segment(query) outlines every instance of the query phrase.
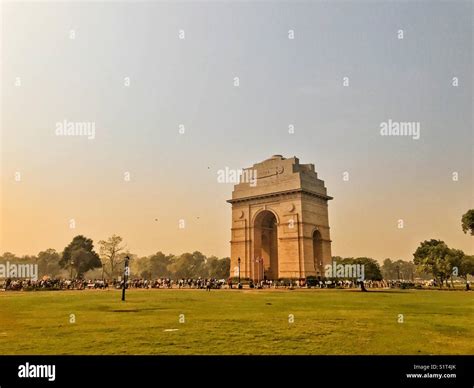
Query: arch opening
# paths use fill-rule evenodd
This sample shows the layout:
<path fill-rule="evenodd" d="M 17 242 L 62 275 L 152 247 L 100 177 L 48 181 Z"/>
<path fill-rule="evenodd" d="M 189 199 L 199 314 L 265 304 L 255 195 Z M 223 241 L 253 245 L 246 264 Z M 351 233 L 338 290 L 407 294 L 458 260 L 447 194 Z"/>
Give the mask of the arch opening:
<path fill-rule="evenodd" d="M 314 265 L 317 277 L 318 276 L 324 276 L 323 265 L 322 244 L 322 240 L 321 233 L 317 230 L 316 229 L 313 233 L 312 239 L 313 245 L 313 255 Z"/>
<path fill-rule="evenodd" d="M 274 280 L 278 278 L 278 239 L 277 220 L 275 214 L 267 209 L 258 214 L 254 222 L 254 253 L 252 269 L 252 278 L 256 281 L 270 279 Z"/>

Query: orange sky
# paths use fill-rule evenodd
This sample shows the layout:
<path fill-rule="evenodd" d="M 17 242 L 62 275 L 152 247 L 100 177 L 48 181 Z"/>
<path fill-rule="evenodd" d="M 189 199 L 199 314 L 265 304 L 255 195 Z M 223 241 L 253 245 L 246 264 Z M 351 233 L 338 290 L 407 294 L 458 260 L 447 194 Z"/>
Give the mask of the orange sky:
<path fill-rule="evenodd" d="M 97 241 L 116 233 L 123 237 L 131 252 L 146 256 L 160 250 L 169 253 L 199 250 L 208 255 L 229 256 L 231 183 L 218 183 L 217 170 L 248 167 L 275 154 L 299 157 L 302 163 L 313 163 L 334 199 L 329 208 L 333 255 L 410 259 L 421 240 L 437 238 L 468 253 L 474 253 L 472 237 L 461 231 L 461 215 L 474 206 L 472 108 L 472 11 L 467 3 L 426 7 L 399 2 L 374 7 L 370 4 L 303 4 L 294 8 L 287 4 L 229 4 L 227 8 L 214 3 L 172 5 L 165 3 L 124 4 L 10 3 L 3 5 L 2 63 L 1 212 L 0 250 L 32 255 L 50 247 L 61 251 L 77 233 Z M 389 120 L 420 122 L 421 138 L 380 136 L 380 124 Z M 56 126 L 65 121 L 95 123 L 95 138 L 56 135 Z M 403 41 L 396 37 L 401 25 L 407 33 Z M 295 40 L 288 40 L 288 29 L 296 30 Z M 186 40 L 179 40 L 178 30 L 186 30 Z M 184 218 L 186 227 L 179 230 L 179 220 Z M 451 85 L 454 75 L 459 79 L 459 86 Z M 343 172 L 349 172 L 350 181 L 343 181 Z M 399 218 L 404 220 L 404 229 L 397 228 Z M 349 76 L 349 86 L 341 84 Z M 131 180 L 123 180 L 129 171 Z"/>

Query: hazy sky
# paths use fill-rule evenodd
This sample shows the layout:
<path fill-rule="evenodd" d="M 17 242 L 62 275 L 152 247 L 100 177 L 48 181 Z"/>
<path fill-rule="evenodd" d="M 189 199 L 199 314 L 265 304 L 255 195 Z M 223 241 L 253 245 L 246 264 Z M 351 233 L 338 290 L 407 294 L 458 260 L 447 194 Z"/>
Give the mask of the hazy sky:
<path fill-rule="evenodd" d="M 305 2 L 297 3 L 267 2 L 135 3 L 110 1 L 89 3 L 6 3 L 2 5 L 2 141 L 0 253 L 34 254 L 49 247 L 62 250 L 76 234 L 83 234 L 97 241 L 114 233 L 122 236 L 132 253 L 199 251 L 220 256 L 229 256 L 231 183 L 217 183 L 218 169 L 248 167 L 275 154 L 299 157 L 302 163 L 313 163 L 332 197 L 329 208 L 333 255 L 409 259 L 421 240 L 438 237 L 451 246 L 473 253 L 473 238 L 461 232 L 460 216 L 474 205 L 472 92 L 473 12 L 472 2 Z M 405 136 L 380 136 L 380 124 L 390 119 L 397 122 L 420 122 L 421 136 L 418 140 Z M 56 135 L 57 122 L 95 122 L 95 138 Z M 179 219 L 184 219 L 187 227 L 179 229 Z M 398 219 L 404 220 L 404 229 L 398 229 Z M 76 229 L 70 229 L 70 219 L 75 219 Z M 349 77 L 349 86 L 343 86 L 343 77 Z M 295 134 L 289 134 L 288 125 L 294 125 Z M 349 181 L 343 181 L 343 172 L 349 172 Z M 185 133 L 179 134 L 178 125 L 184 125 Z M 240 85 L 234 87 L 234 77 L 239 77 Z M 288 30 L 294 30 L 294 39 L 289 39 Z M 458 77 L 459 86 L 453 86 L 453 77 Z M 130 182 L 124 179 L 125 172 L 130 172 Z"/>

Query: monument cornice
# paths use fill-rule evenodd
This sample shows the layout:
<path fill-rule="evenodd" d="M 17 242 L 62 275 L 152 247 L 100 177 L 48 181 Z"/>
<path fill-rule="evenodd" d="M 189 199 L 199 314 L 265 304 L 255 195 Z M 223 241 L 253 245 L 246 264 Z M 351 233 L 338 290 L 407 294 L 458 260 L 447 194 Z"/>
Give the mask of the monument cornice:
<path fill-rule="evenodd" d="M 277 197 L 296 194 L 305 194 L 314 197 L 326 200 L 332 200 L 334 197 L 329 196 L 303 189 L 295 189 L 291 190 L 276 192 L 245 197 L 227 200 L 227 202 L 232 204 L 252 201 Z"/>

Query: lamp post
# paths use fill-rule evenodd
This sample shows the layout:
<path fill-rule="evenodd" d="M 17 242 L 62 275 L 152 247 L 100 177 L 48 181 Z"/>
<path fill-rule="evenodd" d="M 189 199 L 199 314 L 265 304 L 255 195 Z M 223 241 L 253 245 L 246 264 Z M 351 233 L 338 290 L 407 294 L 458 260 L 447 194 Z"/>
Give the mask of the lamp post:
<path fill-rule="evenodd" d="M 257 264 L 257 282 L 260 282 L 260 272 L 261 262 L 262 264 L 262 268 L 263 270 L 263 258 L 256 258 L 255 261 Z M 263 275 L 263 271 L 262 270 L 262 275 Z"/>
<path fill-rule="evenodd" d="M 73 274 L 73 270 L 74 262 L 75 261 L 71 260 L 71 271 L 70 278 L 72 281 Z"/>
<path fill-rule="evenodd" d="M 126 256 L 125 259 L 124 274 L 123 278 L 122 295 L 122 301 L 125 301 L 125 295 L 126 285 L 129 274 L 129 256 Z"/>
<path fill-rule="evenodd" d="M 258 281 L 258 258 L 255 257 L 253 261 L 253 280 L 256 284 Z"/>
<path fill-rule="evenodd" d="M 240 286 L 240 281 L 241 281 L 240 277 L 241 273 L 240 267 L 241 263 L 241 259 L 242 258 L 238 257 L 238 282 Z"/>

